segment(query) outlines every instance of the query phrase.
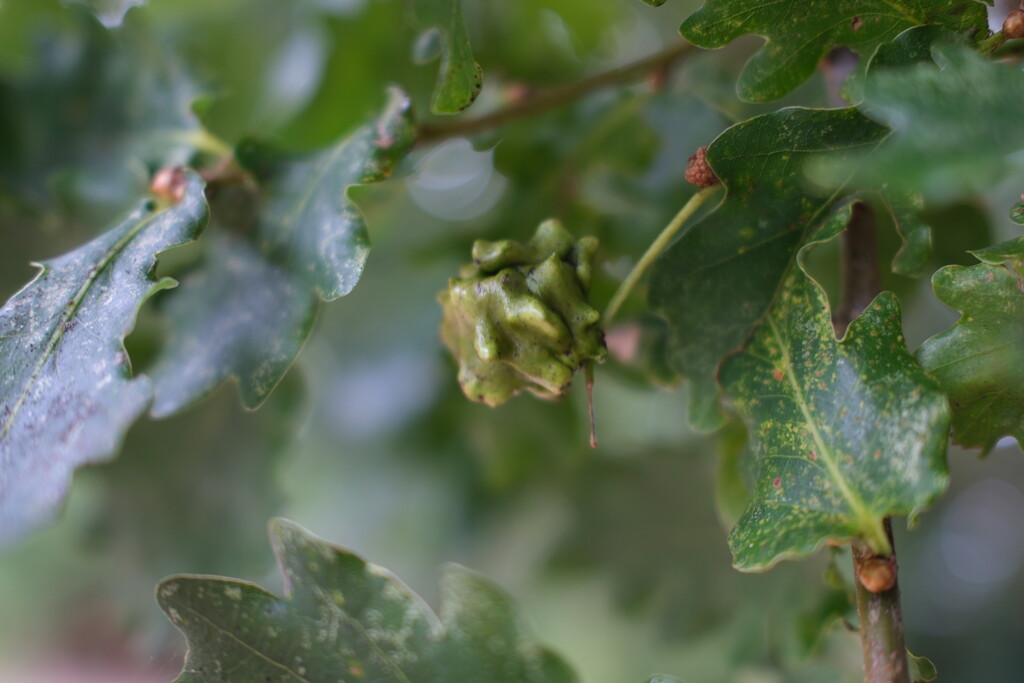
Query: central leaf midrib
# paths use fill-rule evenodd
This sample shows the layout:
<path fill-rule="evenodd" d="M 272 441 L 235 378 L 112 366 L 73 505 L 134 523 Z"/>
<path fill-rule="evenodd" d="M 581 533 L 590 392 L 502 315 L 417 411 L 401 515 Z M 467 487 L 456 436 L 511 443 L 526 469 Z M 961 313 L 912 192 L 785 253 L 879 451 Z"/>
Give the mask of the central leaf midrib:
<path fill-rule="evenodd" d="M 254 647 L 243 640 L 227 629 L 222 627 L 204 614 L 196 609 L 188 605 L 180 605 L 186 610 L 198 618 L 205 622 L 219 633 L 235 642 L 240 646 L 253 654 L 270 665 L 286 672 L 297 680 L 303 683 L 311 683 L 310 681 L 286 665 L 278 662 L 263 654 L 259 649 Z"/>
<path fill-rule="evenodd" d="M 116 241 L 97 263 L 93 265 L 87 278 L 68 304 L 64 306 L 64 311 L 51 335 L 48 343 L 27 381 L 0 432 L 0 441 L 8 436 L 32 388 L 41 374 L 43 368 L 54 352 L 63 337 L 67 324 L 74 318 L 85 298 L 100 275 L 140 232 L 146 228 L 159 213 L 152 212 Z M 47 272 L 45 269 L 39 278 L 45 277 Z"/>
<path fill-rule="evenodd" d="M 832 449 L 825 441 L 819 431 L 805 399 L 802 388 L 794 372 L 787 344 L 773 318 L 769 316 L 767 321 L 783 357 L 785 374 L 793 392 L 793 399 L 799 408 L 827 470 L 843 497 L 866 532 L 874 525 L 874 517 L 864 503 L 854 492 L 840 470 Z"/>

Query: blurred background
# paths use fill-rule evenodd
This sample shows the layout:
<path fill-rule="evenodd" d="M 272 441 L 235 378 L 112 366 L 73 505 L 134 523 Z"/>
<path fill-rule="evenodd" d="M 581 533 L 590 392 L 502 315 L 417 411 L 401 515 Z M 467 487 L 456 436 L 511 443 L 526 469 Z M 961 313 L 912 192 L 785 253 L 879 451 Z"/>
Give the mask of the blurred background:
<path fill-rule="evenodd" d="M 352 192 L 367 218 L 373 247 L 363 279 L 349 296 L 321 308 L 313 335 L 288 376 L 258 413 L 244 413 L 230 383 L 187 412 L 161 422 L 144 419 L 131 430 L 116 462 L 79 471 L 61 521 L 0 554 L 0 683 L 170 682 L 179 671 L 184 643 L 154 604 L 153 585 L 171 572 L 227 574 L 281 590 L 265 534 L 267 519 L 280 514 L 398 574 L 437 607 L 437 568 L 454 561 L 485 573 L 518 598 L 540 637 L 562 653 L 588 683 L 639 682 L 658 672 L 701 683 L 859 680 L 859 640 L 842 625 L 843 603 L 825 582 L 828 553 L 755 576 L 733 571 L 716 502 L 717 445 L 686 427 L 685 392 L 672 390 L 652 345 L 642 345 L 631 362 L 599 368 L 595 398 L 601 448 L 589 449 L 583 387 L 557 404 L 522 396 L 496 411 L 464 400 L 437 335 L 440 311 L 435 299 L 478 238 L 527 238 L 542 219 L 557 215 L 575 235 L 598 235 L 603 263 L 591 296 L 599 306 L 692 191 L 682 179 L 686 158 L 732 123 L 788 103 L 823 105 L 824 87 L 817 77 L 781 103 L 757 106 L 737 101 L 732 90 L 740 67 L 761 41 L 747 37 L 720 51 L 693 56 L 662 77 L 593 93 L 567 107 L 476 136 L 417 147 L 389 182 Z M 4 300 L 33 276 L 29 261 L 51 258 L 90 239 L 144 192 L 150 170 L 133 155 L 133 136 L 162 117 L 199 116 L 207 130 L 228 144 L 253 135 L 299 152 L 334 142 L 381 107 L 386 83 L 403 86 L 426 121 L 438 62 L 416 63 L 406 3 L 398 0 L 0 0 L 0 294 Z M 1024 457 L 1011 440 L 987 456 L 951 450 L 952 488 L 912 533 L 896 523 L 908 645 L 934 660 L 945 681 L 1019 681 L 1024 649 Z M 636 0 L 465 0 L 465 20 L 486 87 L 468 116 L 504 106 L 538 88 L 570 82 L 677 45 L 677 26 L 700 3 L 675 0 L 656 10 Z M 1007 184 L 970 203 L 933 210 L 936 264 L 974 262 L 965 252 L 1016 234 L 1004 213 L 1021 189 Z M 886 285 L 901 295 L 910 349 L 957 318 L 932 297 L 927 282 L 889 277 Z M 136 370 L 145 371 L 163 336 L 160 294 L 146 305 L 128 345 Z M 616 335 L 659 331 L 636 297 Z M 831 288 L 836 253 L 821 248 L 813 266 Z M 197 244 L 166 256 L 162 272 L 187 269 Z M 897 248 L 894 233 L 883 230 L 883 259 Z M 849 557 L 839 554 L 837 565 L 848 574 Z"/>

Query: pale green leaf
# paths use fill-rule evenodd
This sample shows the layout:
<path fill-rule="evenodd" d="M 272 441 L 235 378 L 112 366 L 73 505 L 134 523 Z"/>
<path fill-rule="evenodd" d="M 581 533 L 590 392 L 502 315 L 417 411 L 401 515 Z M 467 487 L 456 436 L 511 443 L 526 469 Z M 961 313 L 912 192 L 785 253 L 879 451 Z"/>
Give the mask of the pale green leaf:
<path fill-rule="evenodd" d="M 286 583 L 286 597 L 279 598 L 250 583 L 215 577 L 182 576 L 168 578 L 157 588 L 158 602 L 189 642 L 189 652 L 178 683 L 249 683 L 263 680 L 328 683 L 344 680 L 389 681 L 412 683 L 443 681 L 487 681 L 491 683 L 568 683 L 577 679 L 558 657 L 538 643 L 524 627 L 511 599 L 493 584 L 473 572 L 454 565 L 447 567 L 441 578 L 442 607 L 438 615 L 388 571 L 309 535 L 291 522 L 276 519 L 270 527 L 271 542 Z"/>
<path fill-rule="evenodd" d="M 704 48 L 718 48 L 745 34 L 765 36 L 767 43 L 748 62 L 737 84 L 739 95 L 750 102 L 778 99 L 795 88 L 810 77 L 821 60 L 836 46 L 846 46 L 856 51 L 866 60 L 879 45 L 892 39 L 904 30 L 918 25 L 937 24 L 956 31 L 976 31 L 988 28 L 985 7 L 974 0 L 911 0 L 903 3 L 885 0 L 707 0 L 702 8 L 684 22 L 680 31 L 688 40 Z"/>
<path fill-rule="evenodd" d="M 411 18 L 417 30 L 438 34 L 441 42 L 441 58 L 438 80 L 431 103 L 432 112 L 439 114 L 453 114 L 463 111 L 473 103 L 482 88 L 483 72 L 474 59 L 468 35 L 462 20 L 461 0 L 412 0 Z"/>
<path fill-rule="evenodd" d="M 827 297 L 821 287 L 798 267 L 791 270 L 767 316 L 744 351 L 724 362 L 720 377 L 728 397 L 746 422 L 760 467 L 751 503 L 728 538 L 737 569 L 762 572 L 782 559 L 806 557 L 828 541 L 865 540 L 878 554 L 890 551 L 882 521 L 892 515 L 916 515 L 944 491 L 948 477 L 944 454 L 950 418 L 945 396 L 908 354 L 901 329 L 899 304 L 893 294 L 883 291 L 850 326 L 842 341 L 835 339 Z M 819 239 L 833 237 L 849 216 L 848 206 L 823 227 Z"/>
<path fill-rule="evenodd" d="M 110 457 L 126 429 L 146 407 L 151 397 L 151 384 L 145 377 L 133 378 L 123 341 L 134 325 L 137 309 L 154 291 L 173 285 L 173 281 L 155 278 L 157 253 L 195 238 L 206 223 L 207 207 L 200 178 L 190 173 L 185 196 L 177 204 L 159 209 L 147 200 L 116 227 L 73 252 L 40 264 L 40 274 L 0 309 L 0 543 L 17 538 L 51 517 L 65 496 L 75 467 Z"/>
<path fill-rule="evenodd" d="M 948 266 L 936 272 L 931 281 L 936 295 L 942 302 L 961 312 L 961 318 L 953 327 L 928 339 L 918 352 L 918 360 L 937 380 L 949 397 L 953 411 L 953 438 L 960 445 L 990 450 L 1001 437 L 1009 435 L 1024 443 L 1024 275 L 1024 237 L 972 253 L 983 263 L 969 267 Z"/>

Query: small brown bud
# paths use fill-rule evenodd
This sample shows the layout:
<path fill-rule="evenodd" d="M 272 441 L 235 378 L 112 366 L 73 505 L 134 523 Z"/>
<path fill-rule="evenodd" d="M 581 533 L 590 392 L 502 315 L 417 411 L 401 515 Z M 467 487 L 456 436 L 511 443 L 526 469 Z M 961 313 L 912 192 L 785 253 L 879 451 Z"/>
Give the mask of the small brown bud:
<path fill-rule="evenodd" d="M 873 593 L 879 593 L 890 589 L 896 584 L 896 570 L 893 562 L 890 558 L 873 557 L 863 561 L 858 570 L 858 579 L 867 590 Z"/>
<path fill-rule="evenodd" d="M 183 169 L 179 167 L 167 167 L 158 171 L 151 181 L 150 189 L 160 199 L 173 203 L 177 203 L 183 198 L 187 185 L 187 177 Z"/>
<path fill-rule="evenodd" d="M 707 147 L 701 147 L 688 159 L 689 163 L 684 176 L 686 181 L 698 187 L 703 188 L 712 186 L 720 182 L 706 159 L 706 153 Z"/>
<path fill-rule="evenodd" d="M 1024 10 L 1020 9 L 1016 9 L 1009 13 L 1003 23 L 1002 30 L 1005 36 L 1011 39 L 1015 39 L 1024 37 Z"/>

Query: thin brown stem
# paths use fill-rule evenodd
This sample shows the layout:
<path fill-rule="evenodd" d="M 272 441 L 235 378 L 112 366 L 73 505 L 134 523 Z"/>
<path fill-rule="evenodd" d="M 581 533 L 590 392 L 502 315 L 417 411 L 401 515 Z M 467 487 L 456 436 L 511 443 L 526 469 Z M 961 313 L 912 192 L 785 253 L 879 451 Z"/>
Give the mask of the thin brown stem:
<path fill-rule="evenodd" d="M 855 542 L 853 548 L 856 594 L 866 683 L 909 683 L 909 671 L 899 596 L 898 571 L 890 520 L 885 519 L 885 531 L 893 554 L 878 557 L 864 542 Z M 848 326 L 870 303 L 882 289 L 877 258 L 876 218 L 870 205 L 858 201 L 853 207 L 850 221 L 842 236 L 842 288 L 841 301 L 834 319 L 837 334 L 844 334 Z"/>
<path fill-rule="evenodd" d="M 861 313 L 881 290 L 881 284 L 877 260 L 876 222 L 874 212 L 871 206 L 862 202 L 853 204 L 850 222 L 842 235 L 842 286 L 840 304 L 834 316 L 834 324 L 837 334 L 843 335 L 849 323 Z"/>
<path fill-rule="evenodd" d="M 469 135 L 502 126 L 520 119 L 532 117 L 564 106 L 598 90 L 632 81 L 652 73 L 664 77 L 665 70 L 684 56 L 696 50 L 690 43 L 680 43 L 633 63 L 609 70 L 578 81 L 560 86 L 542 89 L 507 107 L 475 118 L 465 118 L 425 123 L 420 126 L 417 140 L 417 144 L 428 144 L 452 137 Z"/>
<path fill-rule="evenodd" d="M 895 555 L 884 558 L 876 558 L 868 548 L 855 545 L 853 551 L 857 605 L 866 683 L 910 683 L 909 668 L 903 626 Z M 880 560 L 892 568 L 892 584 L 888 589 L 873 593 L 859 578 L 870 569 L 872 563 Z M 891 526 L 887 518 L 886 529 L 892 546 Z"/>

